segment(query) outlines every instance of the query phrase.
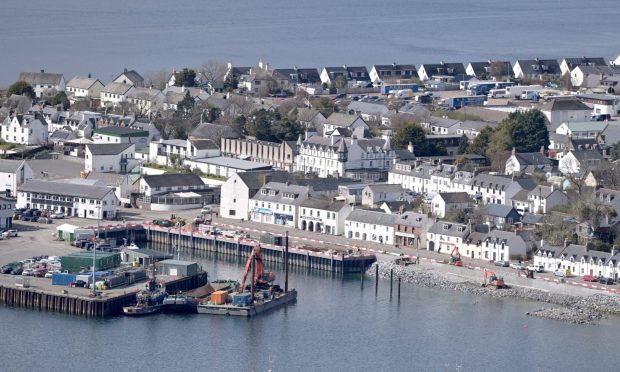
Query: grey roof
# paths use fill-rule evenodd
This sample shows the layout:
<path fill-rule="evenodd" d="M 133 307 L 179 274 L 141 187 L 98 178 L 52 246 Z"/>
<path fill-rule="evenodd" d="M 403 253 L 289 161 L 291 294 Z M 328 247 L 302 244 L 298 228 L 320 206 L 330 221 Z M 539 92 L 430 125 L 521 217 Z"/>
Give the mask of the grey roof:
<path fill-rule="evenodd" d="M 31 85 L 59 85 L 63 79 L 63 75 L 58 73 L 34 72 L 20 72 L 19 80 L 25 81 Z"/>
<path fill-rule="evenodd" d="M 580 163 L 584 161 L 593 160 L 603 160 L 603 157 L 601 153 L 597 150 L 583 150 L 581 151 L 571 151 L 572 154 L 578 159 Z"/>
<path fill-rule="evenodd" d="M 36 193 L 49 194 L 64 196 L 83 197 L 85 198 L 100 199 L 104 198 L 108 193 L 113 192 L 111 188 L 80 183 L 76 182 L 58 181 L 28 180 L 25 183 L 18 187 L 18 191 L 32 192 Z"/>
<path fill-rule="evenodd" d="M 87 90 L 93 86 L 98 80 L 93 78 L 76 76 L 77 77 L 72 78 L 65 86 L 70 87 Z"/>
<path fill-rule="evenodd" d="M 190 134 L 189 137 L 198 138 L 210 139 L 219 141 L 221 137 L 222 138 L 240 138 L 240 134 L 236 130 L 229 126 L 209 123 L 199 124 Z"/>
<path fill-rule="evenodd" d="M 428 217 L 427 215 L 410 211 L 407 211 L 400 215 L 399 215 L 395 221 L 395 224 L 410 226 L 415 227 L 425 227 L 433 221 L 433 219 Z"/>
<path fill-rule="evenodd" d="M 478 76 L 491 73 L 487 70 L 491 68 L 491 63 L 498 64 L 502 65 L 495 65 L 501 67 L 501 71 L 499 71 L 499 75 L 509 75 L 512 70 L 512 67 L 509 61 L 487 61 L 485 62 L 470 62 L 471 67 L 474 71 L 475 76 Z"/>
<path fill-rule="evenodd" d="M 508 217 L 511 213 L 518 214 L 518 212 L 512 207 L 507 205 L 490 203 L 486 205 L 483 209 L 483 213 L 490 216 L 497 217 Z"/>
<path fill-rule="evenodd" d="M 2 159 L 0 162 L 0 173 L 15 173 L 22 165 L 25 161 L 23 160 L 16 160 Z"/>
<path fill-rule="evenodd" d="M 102 92 L 113 94 L 123 95 L 127 93 L 133 86 L 132 85 L 119 83 L 112 82 L 108 84 L 103 88 Z"/>
<path fill-rule="evenodd" d="M 533 60 L 516 60 L 525 75 L 540 75 L 544 74 L 557 75 L 561 73 L 560 65 L 557 60 L 553 59 L 537 59 Z M 533 66 L 539 66 L 535 70 Z"/>
<path fill-rule="evenodd" d="M 557 190 L 550 186 L 538 185 L 533 190 L 529 191 L 528 196 L 540 196 L 538 197 L 546 198 L 555 191 Z"/>
<path fill-rule="evenodd" d="M 599 75 L 603 76 L 604 75 L 614 75 L 617 71 L 606 65 L 601 65 L 603 66 L 576 66 L 575 69 L 577 69 L 581 70 L 584 74 Z"/>
<path fill-rule="evenodd" d="M 92 155 L 115 155 L 119 154 L 132 146 L 136 145 L 132 143 L 108 144 L 87 144 L 86 147 L 90 151 Z"/>
<path fill-rule="evenodd" d="M 480 131 L 486 127 L 490 127 L 494 129 L 496 129 L 499 125 L 498 123 L 494 122 L 478 121 L 474 121 L 469 120 L 461 122 L 460 128 L 462 129 L 466 129 L 471 130 Z"/>
<path fill-rule="evenodd" d="M 611 257 L 611 254 L 608 252 L 599 251 L 595 250 L 589 250 L 586 246 L 573 244 L 570 244 L 558 253 L 557 257 L 565 256 L 568 260 L 568 258 L 573 257 L 577 262 L 583 258 L 587 261 L 593 259 L 595 263 L 600 259 L 606 264 Z"/>
<path fill-rule="evenodd" d="M 151 188 L 156 187 L 190 186 L 204 186 L 204 183 L 200 177 L 196 174 L 189 172 L 191 173 L 167 173 L 159 175 L 143 175 L 142 177 L 145 183 L 149 185 Z"/>
<path fill-rule="evenodd" d="M 349 127 L 360 117 L 356 115 L 351 115 L 343 113 L 332 113 L 326 120 L 325 124 L 334 125 L 340 127 Z"/>
<path fill-rule="evenodd" d="M 264 185 L 260 189 L 251 199 L 262 201 L 295 205 L 299 205 L 308 197 L 309 189 L 308 187 L 287 183 L 275 182 L 271 181 Z M 295 197 L 291 198 L 285 196 L 287 194 L 291 194 Z M 269 190 L 266 194 L 262 194 L 262 190 Z M 269 191 L 275 191 L 275 195 L 271 195 Z"/>
<path fill-rule="evenodd" d="M 51 139 L 56 139 L 63 140 L 70 139 L 73 137 L 73 133 L 70 131 L 66 130 L 62 130 L 58 129 L 60 130 L 56 130 L 48 137 Z"/>
<path fill-rule="evenodd" d="M 297 178 L 296 181 L 297 184 L 310 187 L 312 191 L 318 192 L 331 191 L 338 191 L 338 186 L 350 184 L 359 183 L 360 180 L 348 178 L 340 177 L 338 178 Z"/>
<path fill-rule="evenodd" d="M 301 207 L 311 208 L 336 212 L 341 210 L 341 209 L 348 204 L 344 201 L 340 201 L 326 198 L 315 198 L 309 197 L 300 204 Z"/>
<path fill-rule="evenodd" d="M 427 76 L 441 75 L 452 76 L 461 75 L 465 75 L 465 68 L 462 63 L 445 63 L 443 62 L 439 64 L 424 64 L 420 67 L 424 67 Z"/>
<path fill-rule="evenodd" d="M 516 153 L 515 156 L 518 160 L 521 166 L 524 167 L 528 165 L 547 165 L 552 164 L 552 161 L 540 152 L 533 152 L 531 153 Z"/>
<path fill-rule="evenodd" d="M 134 129 L 132 128 L 120 126 L 108 126 L 106 127 L 98 128 L 94 130 L 94 134 L 99 134 L 111 136 L 130 137 L 141 137 L 149 135 L 148 131 Z"/>
<path fill-rule="evenodd" d="M 316 116 L 320 113 L 318 110 L 309 108 L 300 108 L 298 109 L 297 110 L 297 120 L 303 122 L 309 122 L 313 120 L 315 116 Z"/>
<path fill-rule="evenodd" d="M 449 193 L 441 193 L 437 194 L 448 204 L 463 203 L 471 203 L 472 201 L 471 197 L 465 192 L 451 192 Z"/>
<path fill-rule="evenodd" d="M 576 98 L 558 98 L 549 100 L 542 105 L 542 110 L 545 111 L 591 111 L 591 108 L 586 105 Z"/>
<path fill-rule="evenodd" d="M 403 192 L 405 191 L 401 184 L 368 184 L 370 185 L 365 186 L 373 192 L 373 193 L 382 192 L 390 193 L 395 192 Z"/>
<path fill-rule="evenodd" d="M 194 138 L 189 140 L 191 144 L 199 150 L 204 150 L 219 149 L 219 147 L 213 140 L 209 139 L 198 139 Z"/>
<path fill-rule="evenodd" d="M 268 164 L 244 160 L 230 157 L 225 157 L 221 156 L 219 157 L 215 157 L 199 159 L 192 159 L 192 161 L 203 163 L 210 164 L 243 170 L 267 170 L 272 168 L 272 166 Z"/>
<path fill-rule="evenodd" d="M 289 172 L 283 171 L 254 171 L 252 172 L 247 172 L 237 173 L 236 175 L 247 185 L 250 190 L 257 190 L 262 186 L 263 178 L 266 183 L 273 181 L 278 182 L 294 182 L 293 176 Z"/>
<path fill-rule="evenodd" d="M 133 84 L 138 85 L 139 85 L 144 82 L 144 79 L 139 73 L 134 70 L 128 70 L 126 69 L 114 79 L 113 80 L 117 79 L 124 74 Z"/>
<path fill-rule="evenodd" d="M 501 188 L 503 189 L 509 186 L 513 181 L 512 177 L 508 176 L 496 175 L 492 175 L 485 173 L 480 173 L 474 177 L 473 181 L 475 186 L 485 187 L 489 187 Z"/>
<path fill-rule="evenodd" d="M 585 122 L 570 122 L 562 123 L 562 125 L 566 125 L 571 132 L 603 132 L 609 124 L 607 122 L 589 121 Z"/>
<path fill-rule="evenodd" d="M 349 221 L 358 222 L 377 225 L 388 226 L 394 226 L 398 216 L 393 214 L 388 214 L 384 212 L 372 211 L 360 209 L 354 209 L 345 220 Z"/>
<path fill-rule="evenodd" d="M 137 255 L 149 257 L 156 259 L 171 259 L 173 256 L 162 252 L 150 249 L 142 248 L 138 249 L 131 249 L 130 251 L 132 255 Z"/>
<path fill-rule="evenodd" d="M 470 232 L 467 225 L 463 224 L 438 220 L 440 221 L 435 222 L 428 232 L 438 234 L 451 236 L 456 237 L 464 238 L 468 236 Z"/>
<path fill-rule="evenodd" d="M 373 66 L 376 70 L 381 71 L 395 71 L 412 70 L 417 75 L 416 71 L 417 69 L 415 65 L 413 64 L 398 64 L 392 63 L 394 64 L 380 65 L 375 65 Z"/>
<path fill-rule="evenodd" d="M 543 217 L 542 215 L 537 215 L 529 213 L 525 213 L 522 218 L 521 221 L 523 224 L 530 225 L 539 223 Z"/>
<path fill-rule="evenodd" d="M 571 70 L 576 67 L 581 65 L 585 65 L 606 66 L 607 64 L 604 58 L 600 57 L 587 57 L 568 57 L 563 59 L 562 62 L 566 62 L 568 66 Z"/>
<path fill-rule="evenodd" d="M 389 110 L 386 105 L 382 104 L 372 103 L 368 102 L 352 101 L 348 106 L 348 110 L 352 110 L 358 112 L 368 115 L 381 116 L 387 113 Z"/>
<path fill-rule="evenodd" d="M 112 173 L 89 172 L 86 177 L 86 179 L 96 180 L 101 181 L 105 183 L 110 186 L 119 186 L 127 179 L 128 175 L 124 174 Z"/>
<path fill-rule="evenodd" d="M 138 87 L 128 94 L 128 97 L 136 99 L 147 100 L 155 100 L 160 94 L 161 96 L 161 91 L 157 89 L 150 88 Z"/>
<path fill-rule="evenodd" d="M 430 120 L 430 125 L 445 128 L 449 128 L 455 125 L 457 125 L 462 122 L 459 120 L 452 119 L 440 117 L 431 117 Z"/>
<path fill-rule="evenodd" d="M 186 140 L 176 139 L 170 139 L 166 140 L 162 140 L 160 144 L 167 145 L 178 147 L 185 147 L 188 145 L 187 144 Z"/>

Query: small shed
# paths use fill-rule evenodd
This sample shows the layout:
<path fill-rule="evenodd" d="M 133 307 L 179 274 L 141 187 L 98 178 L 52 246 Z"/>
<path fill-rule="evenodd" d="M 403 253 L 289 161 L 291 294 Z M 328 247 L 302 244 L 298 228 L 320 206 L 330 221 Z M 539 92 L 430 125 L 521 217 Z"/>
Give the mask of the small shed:
<path fill-rule="evenodd" d="M 147 266 L 163 260 L 171 259 L 173 256 L 165 253 L 150 249 L 127 249 L 123 251 L 126 256 L 126 261 L 131 263 L 136 262 L 141 266 Z"/>
<path fill-rule="evenodd" d="M 196 275 L 198 272 L 198 265 L 196 262 L 175 260 L 171 259 L 167 259 L 159 262 L 159 275 L 176 276 L 182 276 L 180 277 Z"/>

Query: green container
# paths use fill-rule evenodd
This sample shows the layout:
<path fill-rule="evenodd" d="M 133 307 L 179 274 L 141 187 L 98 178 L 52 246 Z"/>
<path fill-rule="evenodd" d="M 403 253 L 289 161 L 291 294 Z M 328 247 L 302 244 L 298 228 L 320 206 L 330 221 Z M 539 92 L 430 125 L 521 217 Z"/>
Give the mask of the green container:
<path fill-rule="evenodd" d="M 92 252 L 78 252 L 61 257 L 61 269 L 69 272 L 70 273 L 78 273 L 85 268 L 90 268 L 93 264 L 93 256 Z M 110 252 L 96 252 L 96 270 L 99 271 L 114 268 L 120 266 L 121 260 L 120 253 Z"/>

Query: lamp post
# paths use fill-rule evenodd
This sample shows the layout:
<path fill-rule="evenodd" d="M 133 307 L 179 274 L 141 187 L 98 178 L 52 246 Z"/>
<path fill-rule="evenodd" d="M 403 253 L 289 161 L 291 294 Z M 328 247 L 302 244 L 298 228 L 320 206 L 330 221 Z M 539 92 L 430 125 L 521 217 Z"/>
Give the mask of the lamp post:
<path fill-rule="evenodd" d="M 101 206 L 97 206 L 96 208 L 97 212 L 97 231 L 95 243 L 93 246 L 93 253 L 92 276 L 92 291 L 93 297 L 96 297 L 96 274 L 95 276 L 96 268 L 96 250 L 98 245 L 100 232 L 100 214 Z"/>

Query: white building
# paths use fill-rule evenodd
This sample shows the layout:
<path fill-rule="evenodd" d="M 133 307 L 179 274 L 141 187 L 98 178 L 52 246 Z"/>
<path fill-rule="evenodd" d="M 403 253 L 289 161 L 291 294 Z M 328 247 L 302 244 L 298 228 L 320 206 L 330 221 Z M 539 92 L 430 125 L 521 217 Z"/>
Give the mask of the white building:
<path fill-rule="evenodd" d="M 347 129 L 351 132 L 358 128 L 362 128 L 368 131 L 369 127 L 368 124 L 359 116 L 355 115 L 351 115 L 344 113 L 332 113 L 323 123 L 323 136 L 327 136 L 331 133 L 338 128 Z"/>
<path fill-rule="evenodd" d="M 592 138 L 596 138 L 600 134 L 606 129 L 608 125 L 606 122 L 590 121 L 586 121 L 582 122 L 567 122 L 563 123 L 557 127 L 555 133 L 565 135 L 575 139 Z"/>
<path fill-rule="evenodd" d="M 565 243 L 565 246 L 556 246 L 544 245 L 538 250 L 534 256 L 534 264 L 543 266 L 547 272 L 553 272 L 561 270 L 570 276 L 581 276 L 588 275 L 597 277 L 600 276 L 612 278 L 617 281 L 620 270 L 620 254 L 612 250 L 612 252 L 605 252 L 587 249 L 587 246 Z"/>
<path fill-rule="evenodd" d="M 349 204 L 344 201 L 340 201 L 326 198 L 314 198 L 310 197 L 301 203 L 298 221 L 297 228 L 302 230 L 309 231 L 319 232 L 331 235 L 343 235 L 344 231 L 345 221 L 353 209 Z"/>
<path fill-rule="evenodd" d="M 147 147 L 149 144 L 149 132 L 144 130 L 139 130 L 121 126 L 108 126 L 106 127 L 99 128 L 93 131 L 92 139 L 94 143 L 99 144 L 111 143 L 116 144 L 126 144 L 131 143 L 135 144 L 135 149 L 138 150 Z"/>
<path fill-rule="evenodd" d="M 269 182 L 260 188 L 260 190 L 251 198 L 249 203 L 250 211 L 250 219 L 254 222 L 282 225 L 293 227 L 298 225 L 299 210 L 301 203 L 307 199 L 309 194 L 309 188 L 288 183 L 274 182 Z"/>
<path fill-rule="evenodd" d="M 34 178 L 33 170 L 25 160 L 14 160 L 4 159 L 0 161 L 0 193 L 13 197 L 17 195 L 17 188 L 25 182 Z"/>
<path fill-rule="evenodd" d="M 500 230 L 493 230 L 485 234 L 483 233 L 472 233 L 466 241 L 466 245 L 460 253 L 467 257 L 489 261 L 525 260 L 527 257 L 527 245 L 521 236 L 513 232 L 509 232 Z"/>
<path fill-rule="evenodd" d="M 608 66 L 604 65 L 602 66 L 578 66 L 573 69 L 570 74 L 571 76 L 571 83 L 574 87 L 587 88 L 596 88 L 600 85 L 600 81 L 608 77 L 612 77 L 618 74 L 618 71 L 611 68 Z"/>
<path fill-rule="evenodd" d="M 65 82 L 63 74 L 53 73 L 46 73 L 43 69 L 39 72 L 21 72 L 19 76 L 19 81 L 24 81 L 31 85 L 37 98 L 41 98 L 49 95 L 53 95 L 59 92 L 65 91 Z"/>
<path fill-rule="evenodd" d="M 542 105 L 541 110 L 548 120 L 552 127 L 567 122 L 584 122 L 590 120 L 591 113 L 591 109 L 586 105 L 576 98 L 569 97 L 565 98 L 563 97 L 549 100 Z"/>
<path fill-rule="evenodd" d="M 87 144 L 85 155 L 85 172 L 103 172 L 126 173 L 131 171 L 138 163 L 135 158 L 135 144 L 129 143 L 122 143 L 118 144 Z"/>
<path fill-rule="evenodd" d="M 128 102 L 132 105 L 134 110 L 144 114 L 149 113 L 158 105 L 163 103 L 165 97 L 160 90 L 149 87 L 150 88 L 136 88 L 132 90 L 127 94 L 127 98 Z"/>
<path fill-rule="evenodd" d="M 0 195 L 0 229 L 9 229 L 13 227 L 12 223 L 13 213 L 14 215 L 15 204 L 16 200 L 12 198 L 9 198 L 1 194 Z"/>
<path fill-rule="evenodd" d="M 150 142 L 148 158 L 150 162 L 162 165 L 169 166 L 173 165 L 172 158 L 175 157 L 182 163 L 187 162 L 193 169 L 196 165 L 187 161 L 191 159 L 197 160 L 209 158 L 219 157 L 221 153 L 219 147 L 211 139 L 196 139 L 192 138 L 187 140 L 174 139 L 154 141 Z"/>
<path fill-rule="evenodd" d="M 132 85 L 113 82 L 108 84 L 101 90 L 100 99 L 100 104 L 102 108 L 108 106 L 113 107 L 117 106 L 122 103 L 128 101 L 128 95 L 136 88 Z"/>
<path fill-rule="evenodd" d="M 401 185 L 395 184 L 372 184 L 365 187 L 362 192 L 362 205 L 369 207 L 376 207 L 382 202 L 386 201 L 390 202 L 395 201 L 410 201 L 412 198 Z"/>
<path fill-rule="evenodd" d="M 470 233 L 470 229 L 468 225 L 444 221 L 436 221 L 427 233 L 427 249 L 430 251 L 434 251 L 450 255 L 456 247 L 463 255 L 465 242 Z"/>
<path fill-rule="evenodd" d="M 84 77 L 76 76 L 69 81 L 66 85 L 65 91 L 68 97 L 73 97 L 74 100 L 82 98 L 100 98 L 104 85 L 97 79 L 92 78 L 88 77 Z"/>
<path fill-rule="evenodd" d="M 434 215 L 439 218 L 443 218 L 449 213 L 457 211 L 465 211 L 473 208 L 473 201 L 470 195 L 465 192 L 454 192 L 446 193 L 440 192 L 435 195 L 431 201 L 431 210 Z"/>
<path fill-rule="evenodd" d="M 278 171 L 273 172 L 268 171 L 266 172 L 256 172 L 234 173 L 230 176 L 222 186 L 221 189 L 220 215 L 225 218 L 249 220 L 249 201 L 260 189 L 264 185 L 272 181 L 285 182 L 292 180 L 292 176 L 288 172 Z"/>
<path fill-rule="evenodd" d="M 95 219 L 110 219 L 116 217 L 118 201 L 113 189 L 104 186 L 100 183 L 79 179 L 71 180 L 53 181 L 31 180 L 25 182 L 22 186 L 18 187 L 16 208 L 36 208 L 53 212 L 63 212 L 68 216 Z"/>
<path fill-rule="evenodd" d="M 156 175 L 143 175 L 139 182 L 139 191 L 143 194 L 147 201 L 154 196 L 172 193 L 185 192 L 200 191 L 207 187 L 199 176 L 191 172 L 189 173 L 168 173 Z"/>
<path fill-rule="evenodd" d="M 350 239 L 369 241 L 377 243 L 390 245 L 394 244 L 394 227 L 397 219 L 397 215 L 388 214 L 383 212 L 378 212 L 359 209 L 354 209 L 345 220 L 345 236 Z"/>
<path fill-rule="evenodd" d="M 530 212 L 537 213 L 547 214 L 557 206 L 566 205 L 568 202 L 568 197 L 560 190 L 556 189 L 553 185 L 547 186 L 539 185 L 528 193 L 528 199 L 531 205 Z"/>
<path fill-rule="evenodd" d="M 13 115 L 7 117 L 2 124 L 0 137 L 6 142 L 27 145 L 44 145 L 48 143 L 48 131 L 47 124 L 43 118 L 37 115 Z"/>

